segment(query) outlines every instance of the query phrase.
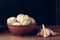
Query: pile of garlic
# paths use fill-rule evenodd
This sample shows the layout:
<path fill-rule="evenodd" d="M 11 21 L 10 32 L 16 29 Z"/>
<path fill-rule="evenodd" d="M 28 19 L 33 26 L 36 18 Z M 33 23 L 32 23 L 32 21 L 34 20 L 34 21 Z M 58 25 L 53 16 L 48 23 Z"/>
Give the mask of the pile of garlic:
<path fill-rule="evenodd" d="M 37 36 L 49 37 L 51 34 L 53 36 L 58 34 L 59 33 L 55 32 L 48 28 L 45 28 L 44 24 L 42 24 L 42 28 L 41 31 L 37 33 Z"/>
<path fill-rule="evenodd" d="M 7 23 L 11 25 L 24 25 L 35 24 L 36 23 L 35 19 L 30 17 L 30 16 L 24 14 L 21 14 L 17 15 L 17 17 L 10 17 L 7 19 Z"/>

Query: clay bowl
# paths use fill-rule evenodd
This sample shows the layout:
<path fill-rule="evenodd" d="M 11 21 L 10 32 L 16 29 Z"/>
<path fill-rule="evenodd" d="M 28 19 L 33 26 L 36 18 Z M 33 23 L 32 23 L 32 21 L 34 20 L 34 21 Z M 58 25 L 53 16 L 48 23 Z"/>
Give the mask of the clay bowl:
<path fill-rule="evenodd" d="M 34 24 L 26 25 L 22 26 L 24 25 L 13 25 L 7 24 L 9 30 L 12 34 L 17 35 L 23 36 L 28 35 L 31 33 L 36 29 L 36 25 Z"/>

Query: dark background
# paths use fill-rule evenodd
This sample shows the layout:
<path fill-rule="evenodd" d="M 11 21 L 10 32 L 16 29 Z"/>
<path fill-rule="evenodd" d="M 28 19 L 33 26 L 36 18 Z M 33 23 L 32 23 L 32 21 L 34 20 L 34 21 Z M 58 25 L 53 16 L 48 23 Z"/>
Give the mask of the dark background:
<path fill-rule="evenodd" d="M 28 15 L 34 18 L 35 18 L 36 21 L 38 25 L 44 24 L 49 25 L 56 25 L 57 21 L 56 20 L 56 0 L 0 0 L 0 25 L 6 25 L 6 22 L 7 18 L 12 16 L 16 16 L 20 13 L 23 13 Z"/>

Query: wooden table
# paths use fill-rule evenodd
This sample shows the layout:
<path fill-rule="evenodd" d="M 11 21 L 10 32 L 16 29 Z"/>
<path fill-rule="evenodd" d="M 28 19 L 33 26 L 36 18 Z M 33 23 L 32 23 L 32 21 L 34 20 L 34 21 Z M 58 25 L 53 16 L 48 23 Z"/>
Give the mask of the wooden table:
<path fill-rule="evenodd" d="M 4 32 L 6 33 L 0 33 L 0 40 L 60 40 L 60 34 L 59 35 L 46 38 L 34 36 L 27 36 L 23 37 L 19 36 L 15 36 L 8 32 Z M 59 33 L 60 33 L 60 27 L 60 26 L 45 26 L 48 27 Z"/>

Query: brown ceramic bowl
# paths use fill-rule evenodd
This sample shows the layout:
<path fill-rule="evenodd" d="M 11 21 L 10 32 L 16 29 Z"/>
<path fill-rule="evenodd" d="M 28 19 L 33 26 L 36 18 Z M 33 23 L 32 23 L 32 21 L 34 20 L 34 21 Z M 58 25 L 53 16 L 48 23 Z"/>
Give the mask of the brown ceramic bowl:
<path fill-rule="evenodd" d="M 27 35 L 34 31 L 36 27 L 36 25 L 34 24 L 26 25 L 22 26 L 24 25 L 13 25 L 7 24 L 9 29 L 12 34 L 17 35 Z"/>

